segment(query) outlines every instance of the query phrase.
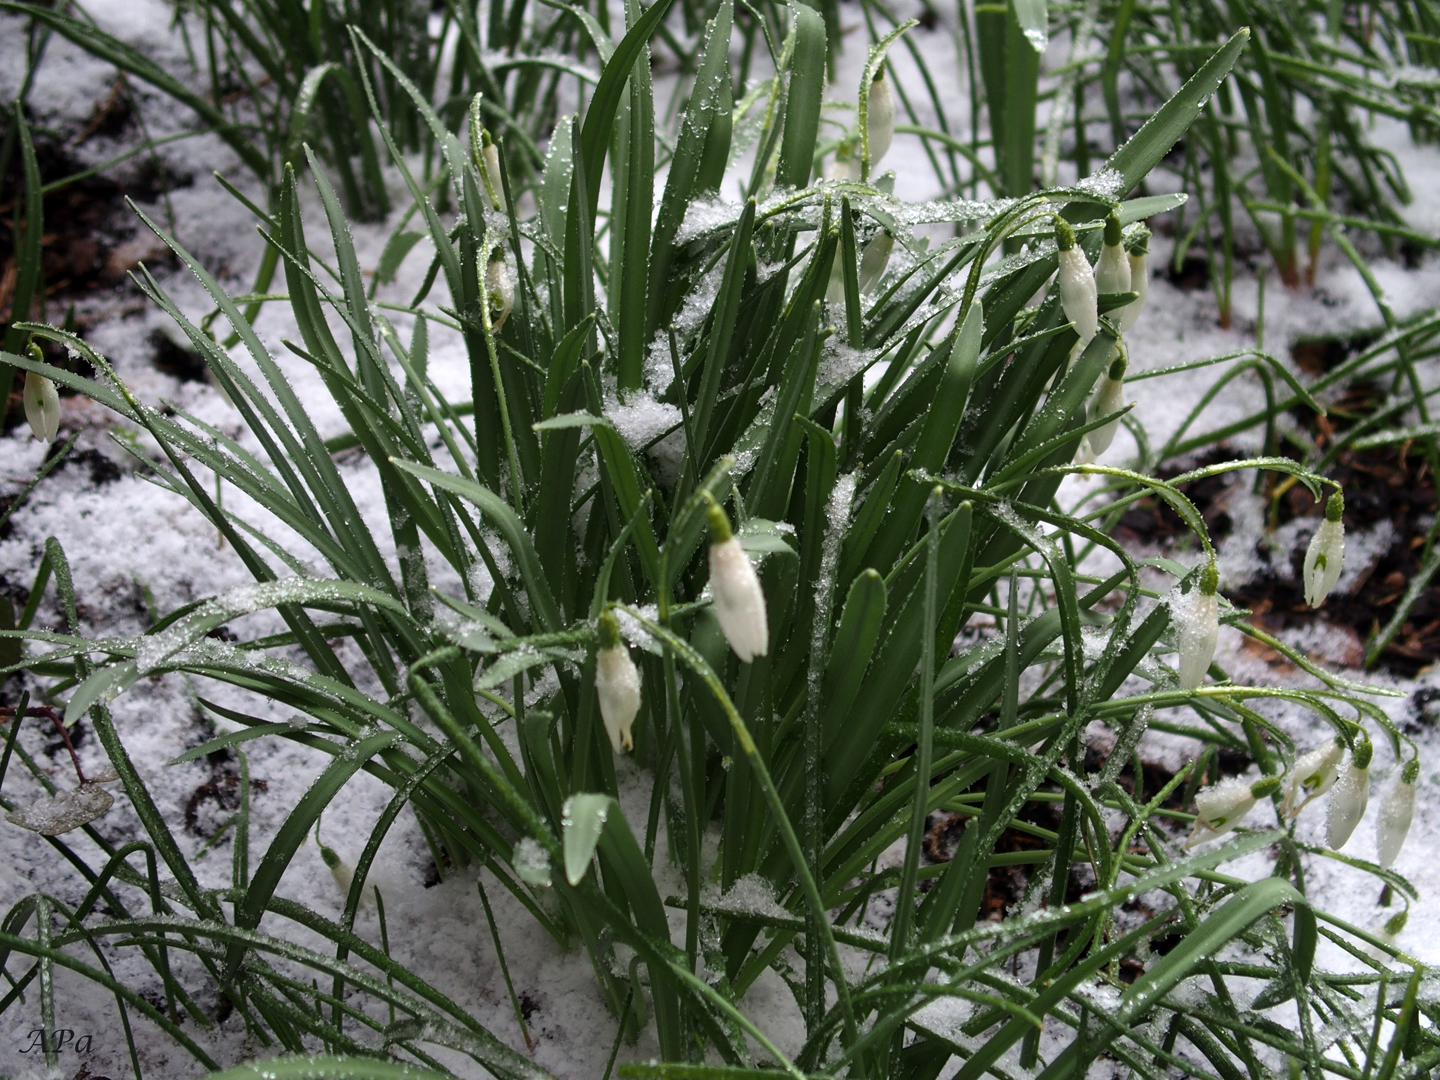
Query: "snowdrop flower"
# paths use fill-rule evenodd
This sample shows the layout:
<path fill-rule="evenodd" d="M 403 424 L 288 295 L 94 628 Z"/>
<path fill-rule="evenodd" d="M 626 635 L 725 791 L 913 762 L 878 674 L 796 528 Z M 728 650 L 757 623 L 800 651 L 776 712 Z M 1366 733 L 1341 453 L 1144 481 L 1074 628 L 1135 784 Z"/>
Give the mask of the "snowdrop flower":
<path fill-rule="evenodd" d="M 872 172 L 888 151 L 893 139 L 895 123 L 895 105 L 893 95 L 882 64 L 870 86 L 867 109 L 867 138 L 869 158 L 869 167 Z"/>
<path fill-rule="evenodd" d="M 1185 845 L 1187 849 L 1199 844 L 1219 837 L 1235 828 L 1248 814 L 1258 799 L 1269 796 L 1279 789 L 1280 781 L 1278 777 L 1263 777 L 1251 785 L 1238 778 L 1230 777 L 1215 785 L 1197 792 L 1195 798 L 1197 819 L 1194 830 Z"/>
<path fill-rule="evenodd" d="M 1137 322 L 1145 307 L 1148 296 L 1148 285 L 1149 277 L 1147 263 L 1149 230 L 1141 229 L 1132 244 L 1128 257 L 1130 272 L 1130 281 L 1129 290 L 1137 293 L 1137 299 L 1114 313 L 1118 327 L 1122 333 L 1127 333 Z"/>
<path fill-rule="evenodd" d="M 490 139 L 486 132 L 482 156 L 485 183 L 495 208 L 502 212 L 506 210 L 503 183 L 501 177 L 498 148 Z"/>
<path fill-rule="evenodd" d="M 1364 814 L 1368 802 L 1369 786 L 1369 765 L 1374 751 L 1370 739 L 1362 734 L 1352 751 L 1350 758 L 1341 769 L 1330 795 L 1327 810 L 1327 845 L 1334 850 L 1339 850 L 1347 843 Z"/>
<path fill-rule="evenodd" d="M 1287 783 L 1287 793 L 1281 812 L 1287 817 L 1295 817 L 1309 801 L 1328 791 L 1335 781 L 1345 747 L 1343 740 L 1334 738 L 1299 758 L 1290 771 Z"/>
<path fill-rule="evenodd" d="M 1197 589 L 1177 599 L 1175 615 L 1179 622 L 1177 641 L 1179 656 L 1178 672 L 1180 687 L 1187 690 L 1200 686 L 1213 659 L 1218 640 L 1218 569 L 1213 559 L 1201 575 Z"/>
<path fill-rule="evenodd" d="M 1122 293 L 1131 291 L 1131 268 L 1121 241 L 1121 222 L 1113 210 L 1105 219 L 1103 247 L 1093 271 L 1098 293 Z"/>
<path fill-rule="evenodd" d="M 711 499 L 708 512 L 711 541 L 709 552 L 710 582 L 715 613 L 725 637 L 741 662 L 750 663 L 756 656 L 768 654 L 768 624 L 765 600 L 758 577 L 745 552 L 733 535 L 724 511 Z"/>
<path fill-rule="evenodd" d="M 514 283 L 510 272 L 503 258 L 497 258 L 490 261 L 487 268 L 485 282 L 486 297 L 489 307 L 493 331 L 498 334 L 502 328 L 512 309 L 514 300 Z"/>
<path fill-rule="evenodd" d="M 607 610 L 599 618 L 600 647 L 597 652 L 595 681 L 602 718 L 614 752 L 633 749 L 632 726 L 641 703 L 641 683 L 640 674 L 620 636 L 618 623 L 614 615 Z"/>
<path fill-rule="evenodd" d="M 1343 566 L 1344 548 L 1344 528 L 1342 518 L 1344 507 L 1343 494 L 1337 490 L 1327 499 L 1325 518 L 1310 541 L 1304 561 L 1303 580 L 1306 602 L 1313 608 L 1320 607 L 1337 582 Z"/>
<path fill-rule="evenodd" d="M 867 244 L 862 252 L 858 276 L 859 290 L 862 295 L 871 291 L 883 275 L 894 247 L 894 238 L 883 228 Z"/>
<path fill-rule="evenodd" d="M 319 847 L 322 858 L 331 874 L 337 889 L 343 897 L 348 897 L 352 885 L 354 870 L 335 850 L 321 843 Z"/>
<path fill-rule="evenodd" d="M 1061 302 L 1066 318 L 1072 323 L 1082 343 L 1088 343 L 1095 335 L 1098 329 L 1097 288 L 1092 270 L 1084 254 L 1076 245 L 1073 230 L 1063 219 L 1057 218 L 1055 222 L 1055 238 L 1058 249 L 1058 280 Z"/>
<path fill-rule="evenodd" d="M 1089 403 L 1087 420 L 1092 421 L 1119 411 L 1125 407 L 1124 376 L 1127 366 L 1127 359 L 1123 354 L 1114 359 Z M 1087 435 L 1090 453 L 1096 458 L 1108 450 L 1112 443 L 1120 422 L 1118 418 L 1092 431 Z"/>
<path fill-rule="evenodd" d="M 1412 822 L 1419 768 L 1418 756 L 1405 763 L 1399 774 L 1382 798 L 1377 824 L 1377 848 L 1379 865 L 1383 868 L 1389 868 L 1394 862 L 1402 847 Z"/>
<path fill-rule="evenodd" d="M 51 380 L 34 372 L 27 372 L 23 394 L 23 404 L 26 417 L 35 438 L 43 442 L 53 442 L 58 434 L 59 412 L 59 401 L 57 389 Z"/>

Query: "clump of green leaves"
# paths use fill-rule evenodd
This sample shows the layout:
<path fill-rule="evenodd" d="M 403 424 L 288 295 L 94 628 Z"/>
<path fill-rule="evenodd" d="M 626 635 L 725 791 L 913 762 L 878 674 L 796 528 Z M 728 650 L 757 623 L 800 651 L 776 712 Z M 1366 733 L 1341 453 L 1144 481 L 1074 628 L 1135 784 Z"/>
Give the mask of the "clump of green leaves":
<path fill-rule="evenodd" d="M 145 272 L 141 286 L 179 323 L 263 450 L 263 458 L 189 416 L 142 404 L 86 342 L 48 326 L 26 330 L 77 349 L 100 374 L 91 380 L 16 353 L 5 360 L 87 395 L 152 435 L 166 456 L 152 476 L 192 502 L 254 573 L 256 584 L 177 609 L 134 640 L 79 638 L 63 550 L 49 548 L 32 596 L 54 575 L 72 633 L 25 635 L 49 648 L 24 662 L 71 719 L 88 714 L 146 830 L 147 840 L 112 851 L 80 909 L 34 896 L 6 916 L 4 947 L 37 962 L 12 977 L 23 990 L 60 962 L 106 986 L 209 1067 L 209 1053 L 175 1017 L 211 1023 L 167 958 L 189 952 L 251 1030 L 296 1054 L 314 1048 L 437 1065 L 436 1044 L 463 1052 L 501 1078 L 544 1072 L 352 928 L 372 859 L 399 812 L 413 808 L 441 865 L 480 867 L 556 938 L 587 949 L 622 1035 L 653 1019 L 663 1063 L 621 1068 L 627 1077 L 746 1073 L 934 1077 L 955 1056 L 965 1080 L 995 1071 L 1012 1048 L 1044 1077 L 1079 1076 L 1101 1052 L 1148 1076 L 1193 1065 L 1230 1076 L 1274 1049 L 1323 1072 L 1320 1035 L 1358 995 L 1397 1031 L 1385 1047 L 1362 1024 L 1337 1036 L 1354 1061 L 1423 1070 L 1440 1052 L 1414 987 L 1395 1001 L 1386 964 L 1337 978 L 1313 965 L 1321 933 L 1411 964 L 1392 944 L 1316 912 L 1303 890 L 1302 845 L 1285 828 L 1243 830 L 1224 846 L 1188 854 L 1165 799 L 1194 789 L 1219 747 L 1247 747 L 1264 777 L 1248 790 L 1276 796 L 1295 747 L 1255 702 L 1296 702 L 1356 744 L 1367 726 L 1401 740 L 1363 690 L 1314 668 L 1320 689 L 1277 690 L 1176 676 L 1178 597 L 1203 592 L 1221 618 L 1212 568 L 1168 565 L 1180 593 L 1158 598 L 1131 556 L 1088 516 L 1056 506 L 1063 479 L 1081 471 L 1169 501 L 1210 551 L 1203 521 L 1174 484 L 1116 466 L 1073 464 L 1085 436 L 1121 418 L 1091 404 L 1121 339 L 1115 320 L 1138 295 L 1089 291 L 1096 325 L 1082 342 L 1057 284 L 1055 236 L 1088 267 L 1106 237 L 1176 205 L 1170 197 L 1126 199 L 1190 126 L 1246 46 L 1244 32 L 1222 45 L 1085 187 L 1040 191 L 1009 202 L 904 205 L 868 179 L 813 181 L 828 34 L 821 14 L 797 5 L 777 36 L 755 167 L 741 205 L 715 203 L 733 136 L 732 4 L 711 15 L 656 205 L 657 118 L 647 49 L 668 8 L 631 9 L 583 115 L 556 129 L 528 216 L 480 101 L 451 126 L 401 66 L 357 29 L 349 38 L 371 106 L 383 116 L 377 69 L 410 100 L 445 163 L 444 198 L 416 177 L 390 128 L 378 127 L 437 255 L 407 338 L 370 298 L 330 170 L 307 153 L 335 260 L 324 264 L 291 167 L 263 223 L 301 333 L 289 349 L 319 373 L 382 485 L 397 562 L 386 561 L 312 417 L 238 305 L 180 244 L 169 241 L 229 322 L 262 380 L 256 381 Z M 202 698 L 202 707 L 239 725 L 192 756 L 267 734 L 324 750 L 332 760 L 285 820 L 252 873 L 239 840 L 230 890 L 201 888 L 129 758 L 105 703 L 142 677 L 181 672 L 232 684 L 305 721 L 281 726 Z M 286 869 L 328 805 L 363 768 L 395 791 L 353 868 L 339 924 L 283 897 Z M 1207 756 L 1156 794 L 1125 788 L 1120 773 L 1149 723 L 1202 738 Z M 740 1007 L 748 987 L 773 968 L 792 990 L 807 1040 L 791 1058 Z M 142 952 L 165 982 L 168 1014 L 64 949 L 101 940 Z M 997 846 L 1011 827 L 1029 832 L 1027 902 L 1002 923 L 980 921 L 987 868 L 1018 861 Z M 326 579 L 303 573 L 300 552 L 226 510 L 212 492 L 216 476 L 266 508 L 329 566 Z M 456 334 L 468 354 L 471 400 L 449 401 L 427 372 L 430 334 Z M 614 763 L 628 741 L 649 772 L 648 815 L 628 821 Z M 1294 1000 L 1301 1023 L 1287 1027 L 1236 1007 L 1230 980 L 1263 978 L 1270 1005 Z M 970 822 L 950 860 L 921 865 L 926 819 L 941 810 Z M 283 618 L 285 633 L 231 644 L 207 633 L 259 609 Z M 1114 730 L 1118 751 L 1088 772 L 1080 734 L 1095 720 Z M 1275 849 L 1275 875 L 1253 883 L 1222 872 L 1228 860 Z M 861 289 L 863 251 L 883 229 L 898 251 Z M 933 1026 L 920 1009 L 942 997 L 971 1003 L 955 1029 Z M 622 417 L 638 406 L 673 418 L 659 434 L 638 438 Z M 1283 470 L 1319 492 L 1320 478 L 1277 456 L 1218 466 Z M 882 936 L 864 926 L 870 901 L 895 888 L 895 914 Z M 287 943 L 282 924 L 297 923 L 335 946 L 334 957 Z M 683 895 L 661 896 L 653 868 L 669 857 L 682 871 Z M 1092 546 L 1112 552 L 1121 569 L 1103 580 L 1083 572 Z M 735 886 L 760 879 L 775 904 L 737 903 Z M 360 670 L 342 664 L 332 642 L 345 637 L 365 656 Z M 464 592 L 434 589 L 429 567 L 444 562 Z M 1060 806 L 1054 830 L 1022 816 L 1042 802 Z M 1414 891 L 1394 871 L 1365 866 L 1409 901 Z M 963 224 L 952 239 L 926 242 L 918 226 Z M 599 195 L 608 164 L 612 193 L 605 246 Z M 902 866 L 878 873 L 879 855 L 903 839 Z M 1138 921 L 1122 910 L 1138 896 L 1155 902 Z M 1182 941 L 1157 960 L 1149 943 L 1174 934 Z M 1198 722 L 1151 719 L 1175 707 Z M 378 1065 L 326 1065 L 354 1077 Z M 983 618 L 995 628 L 955 646 Z M 1246 963 L 1214 959 L 1235 943 Z M 1144 972 L 1122 985 L 1122 960 Z"/>

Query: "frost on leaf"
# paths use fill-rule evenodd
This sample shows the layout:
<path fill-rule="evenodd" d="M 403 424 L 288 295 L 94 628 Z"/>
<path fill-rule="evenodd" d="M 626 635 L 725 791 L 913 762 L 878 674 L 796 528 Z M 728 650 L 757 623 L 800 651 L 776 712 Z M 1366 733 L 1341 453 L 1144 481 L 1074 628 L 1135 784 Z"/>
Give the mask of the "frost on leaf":
<path fill-rule="evenodd" d="M 55 836 L 77 829 L 100 817 L 113 805 L 114 797 L 95 783 L 84 783 L 74 790 L 61 792 L 39 800 L 28 807 L 21 807 L 6 813 L 6 819 L 11 823 L 46 836 Z"/>

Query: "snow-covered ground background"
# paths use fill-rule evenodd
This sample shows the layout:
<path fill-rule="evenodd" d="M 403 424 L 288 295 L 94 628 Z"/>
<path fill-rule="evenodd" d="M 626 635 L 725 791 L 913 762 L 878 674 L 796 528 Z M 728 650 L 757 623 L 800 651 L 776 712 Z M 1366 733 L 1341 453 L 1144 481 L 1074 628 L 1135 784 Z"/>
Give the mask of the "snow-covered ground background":
<path fill-rule="evenodd" d="M 0 533 L 0 583 L 12 594 L 29 587 L 48 536 L 60 540 L 71 563 L 84 634 L 127 636 L 181 604 L 251 580 L 237 558 L 185 501 L 133 474 L 126 455 L 114 445 L 115 419 L 83 398 L 63 399 L 61 432 L 83 431 L 71 461 L 42 483 Z M 392 828 L 371 876 L 386 898 L 391 950 L 513 1047 L 523 1048 L 471 872 L 434 884 L 419 828 L 407 813 Z M 181 845 L 208 885 L 229 884 L 230 837 L 200 855 L 206 837 L 229 816 L 238 775 L 235 760 L 168 766 L 166 761 L 228 728 L 197 708 L 197 691 L 238 709 L 258 713 L 264 705 L 237 692 L 169 676 L 137 684 L 113 704 L 118 729 Z M 503 889 L 491 888 L 507 960 L 536 1042 L 535 1060 L 562 1078 L 599 1078 L 616 1035 L 583 950 L 558 950 Z M 146 208 L 235 293 L 248 292 L 262 249 L 253 218 L 211 176 L 217 170 L 263 201 L 232 152 L 212 135 L 162 145 L 155 153 L 180 185 Z M 76 304 L 90 340 L 143 400 L 169 402 L 245 442 L 240 415 L 206 381 L 179 379 L 156 366 L 157 343 L 178 334 L 129 284 L 116 284 Z M 1170 239 L 1153 240 L 1149 307 L 1129 338 L 1132 373 L 1252 347 L 1259 295 L 1256 277 L 1245 270 L 1235 283 L 1233 325 L 1222 331 L 1210 290 L 1180 291 L 1157 272 L 1172 252 Z M 1326 249 L 1314 289 L 1285 290 L 1272 278 L 1264 300 L 1265 346 L 1287 361 L 1295 338 L 1379 327 L 1379 312 L 1359 275 L 1337 251 Z M 1397 866 L 1423 893 L 1399 943 L 1422 960 L 1440 963 L 1440 864 L 1433 856 L 1440 829 L 1440 740 L 1428 722 L 1412 729 L 1424 755 L 1415 825 Z M 57 37 L 50 44 L 30 99 L 39 128 L 61 133 L 79 131 L 111 91 L 115 72 Z M 280 738 L 245 743 L 252 780 L 251 862 L 328 759 Z M 84 889 L 71 867 L 34 834 L 0 822 L 0 910 L 38 889 L 76 903 Z M 58 975 L 58 1026 L 93 1036 L 86 1063 L 94 1075 L 128 1075 L 125 1049 L 109 995 L 62 972 Z M 171 26 L 172 8 L 159 0 L 96 0 L 86 6 L 97 22 L 175 70 L 188 62 Z M 312 369 L 281 345 L 299 335 L 285 305 L 270 304 L 256 327 L 327 438 L 345 432 L 345 424 Z M 1378 884 L 1351 868 L 1318 857 L 1307 864 L 1310 894 L 1342 919 L 1373 930 L 1394 910 L 1376 907 Z M 1164 443 L 1221 369 L 1136 382 L 1130 391 L 1152 446 Z M 323 817 L 322 840 L 353 862 L 391 791 L 360 773 Z M 1431 254 L 1416 269 L 1378 257 L 1370 264 L 1399 317 L 1440 304 L 1440 262 Z M 953 122 L 970 113 L 948 14 L 931 30 L 916 28 L 910 35 L 926 57 Z M 1229 509 L 1236 526 L 1222 548 L 1222 585 L 1233 588 L 1255 571 L 1254 549 L 1263 529 L 1263 503 L 1240 491 Z M 301 848 L 279 891 L 323 913 L 338 915 L 343 900 L 313 843 Z M 751 991 L 746 1009 L 787 1051 L 799 1045 L 803 1031 L 784 986 L 772 978 Z M 25 1007 L 9 1009 L 0 1028 L 0 1075 L 40 1075 L 39 1054 L 22 1054 L 39 1019 L 34 995 Z M 901 198 L 933 198 L 937 184 L 917 138 L 901 135 L 885 162 Z M 0 440 L 0 492 L 12 496 L 26 484 L 47 453 L 22 425 Z M 1416 148 L 1401 125 L 1377 125 L 1371 137 L 1395 153 L 1418 192 L 1440 171 L 1440 147 Z M 466 399 L 467 362 L 458 340 L 433 326 L 430 373 L 456 399 Z M 384 506 L 374 470 L 352 453 L 339 464 L 378 540 L 385 545 Z M 195 1075 L 197 1064 L 136 1018 L 146 1073 L 160 1078 Z M 0 98 L 11 100 L 24 74 L 25 38 L 20 20 L 0 15 Z M 855 7 L 841 7 L 848 34 L 832 99 L 853 101 L 864 58 L 864 32 Z M 1267 684 L 1287 677 L 1224 630 L 1219 660 L 1238 680 Z M 193 126 L 187 112 L 132 81 L 150 137 L 160 139 Z M 158 278 L 184 311 L 197 321 L 212 309 L 197 280 L 152 252 Z M 64 788 L 74 783 L 68 757 L 50 729 L 30 720 L 20 740 Z M 1365 678 L 1405 696 L 1381 700 L 1398 725 L 1418 723 L 1414 690 L 1440 684 L 1434 672 L 1407 681 L 1381 672 Z M 1217 401 L 1201 426 L 1218 426 L 1264 405 L 1258 381 L 1245 376 Z M 234 1018 L 203 1040 L 224 1064 L 264 1052 Z M 429 248 L 422 243 L 379 297 L 408 301 L 426 269 Z M 124 795 L 96 827 L 117 845 L 140 835 Z M 362 266 L 374 267 L 394 222 L 353 227 Z M 1296 647 L 1334 662 L 1345 658 L 1343 637 L 1311 630 L 1293 635 Z M 98 165 L 134 143 L 135 129 L 74 148 L 79 160 Z M 1275 713 L 1306 749 L 1326 736 L 1305 713 Z M 1414 229 L 1440 233 L 1440 202 L 1422 197 L 1407 212 Z M 1374 805 L 1346 853 L 1372 858 Z M 7 797 L 39 793 L 16 763 L 6 783 Z M 918 86 L 909 56 L 899 47 L 890 54 L 901 83 Z M 103 762 L 103 751 L 82 729 L 78 751 L 87 768 Z M 1378 737 L 1374 782 L 1383 790 L 1394 764 Z M 620 1047 L 620 1060 L 647 1059 L 657 1051 L 652 1038 Z M 1124 432 L 1104 460 L 1119 465 L 1135 452 Z M 311 243 L 324 248 L 323 216 L 308 203 Z M 1302 818 L 1301 836 L 1321 843 L 1323 814 Z M 228 489 L 225 505 L 260 522 L 264 515 Z M 1351 579 L 1375 545 L 1353 536 Z M 263 615 L 233 627 L 247 637 L 270 628 Z M 378 942 L 374 912 L 362 916 L 357 931 Z M 1179 758 L 1195 749 L 1173 741 L 1154 750 Z M 650 783 L 627 763 L 636 780 L 628 789 L 643 800 Z M 57 626 L 61 617 L 48 597 L 39 622 Z M 1232 442 L 1240 450 L 1258 449 L 1259 432 Z M 478 1067 L 457 1057 L 450 1062 L 464 1075 L 479 1075 Z M 1321 962 L 1343 966 L 1354 961 L 1331 949 Z M 397 176 L 391 175 L 398 215 L 406 207 Z M 61 1068 L 69 1077 L 82 1062 L 66 1053 Z M 1431 360 L 1421 369 L 1428 386 L 1440 377 Z M 116 168 L 120 178 L 140 167 L 143 156 Z M 435 564 L 431 580 L 446 587 L 444 566 Z M 410 320 L 389 312 L 405 339 Z M 626 811 L 632 822 L 646 817 L 640 805 Z M 67 839 L 94 858 L 77 832 Z"/>

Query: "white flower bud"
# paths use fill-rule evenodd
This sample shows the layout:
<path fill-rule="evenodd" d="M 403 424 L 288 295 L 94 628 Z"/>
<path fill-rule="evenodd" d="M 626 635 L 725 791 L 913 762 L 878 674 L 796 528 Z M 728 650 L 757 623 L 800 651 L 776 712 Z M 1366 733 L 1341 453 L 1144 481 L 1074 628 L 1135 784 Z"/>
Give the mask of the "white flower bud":
<path fill-rule="evenodd" d="M 330 872 L 336 888 L 344 903 L 348 898 L 353 881 L 354 869 L 335 850 L 321 843 L 319 846 L 322 858 Z M 366 905 L 366 895 L 362 892 L 359 906 L 363 909 Z"/>
<path fill-rule="evenodd" d="M 1180 687 L 1187 690 L 1200 686 L 1214 657 L 1218 639 L 1218 569 L 1213 560 L 1202 574 L 1197 588 L 1176 598 L 1173 604 L 1175 617 L 1179 624 L 1177 638 L 1179 657 L 1178 672 Z"/>
<path fill-rule="evenodd" d="M 1281 812 L 1287 817 L 1295 817 L 1307 803 L 1328 791 L 1335 781 L 1345 748 L 1343 740 L 1336 738 L 1330 740 L 1299 758 L 1291 769 L 1287 781 L 1287 793 Z"/>
<path fill-rule="evenodd" d="M 53 442 L 58 434 L 59 412 L 59 401 L 57 389 L 51 380 L 34 372 L 27 372 L 23 394 L 23 404 L 26 418 L 35 438 L 43 442 Z"/>
<path fill-rule="evenodd" d="M 1125 407 L 1124 378 L 1127 362 L 1123 355 L 1115 359 L 1089 402 L 1087 420 L 1092 421 L 1119 411 Z M 1088 433 L 1088 441 L 1092 460 L 1107 451 L 1112 443 L 1120 422 L 1118 418 Z"/>
<path fill-rule="evenodd" d="M 1113 212 L 1106 217 L 1103 244 L 1100 255 L 1093 270 L 1098 293 L 1122 293 L 1131 291 L 1131 268 L 1121 240 L 1121 224 L 1117 215 Z"/>
<path fill-rule="evenodd" d="M 891 89 L 882 66 L 870 86 L 867 109 L 867 137 L 870 169 L 872 176 L 875 168 L 888 151 L 892 143 L 895 125 L 895 104 Z"/>
<path fill-rule="evenodd" d="M 1082 343 L 1088 343 L 1096 334 L 1098 327 L 1097 289 L 1091 266 L 1082 251 L 1076 246 L 1072 228 L 1062 219 L 1056 219 L 1055 236 L 1058 249 L 1058 282 L 1062 307 L 1066 317 L 1073 325 Z"/>
<path fill-rule="evenodd" d="M 1369 765 L 1373 752 L 1370 741 L 1362 735 L 1357 742 L 1349 760 L 1342 766 L 1329 798 L 1327 809 L 1327 846 L 1338 851 L 1347 843 L 1363 816 L 1368 802 L 1369 786 Z"/>
<path fill-rule="evenodd" d="M 1343 565 L 1344 552 L 1343 495 L 1337 490 L 1328 498 L 1324 520 L 1313 536 L 1307 549 L 1303 569 L 1303 580 L 1306 603 L 1315 608 L 1321 606 L 1338 581 Z"/>
<path fill-rule="evenodd" d="M 869 293 L 883 276 L 894 247 L 894 239 L 888 231 L 882 229 L 866 245 L 862 253 L 858 275 L 859 292 L 863 295 Z"/>
<path fill-rule="evenodd" d="M 482 161 L 485 181 L 496 210 L 506 211 L 503 184 L 501 177 L 498 148 L 494 143 L 487 141 L 483 148 Z"/>
<path fill-rule="evenodd" d="M 1147 250 L 1142 239 L 1137 249 L 1128 255 L 1130 270 L 1130 291 L 1137 293 L 1137 299 L 1117 311 L 1118 326 L 1122 333 L 1127 333 L 1138 321 L 1146 305 L 1148 297 L 1148 283 Z"/>
<path fill-rule="evenodd" d="M 1377 824 L 1377 848 L 1379 865 L 1383 868 L 1389 868 L 1398 856 L 1408 833 L 1413 817 L 1419 766 L 1418 758 L 1413 758 L 1403 766 L 1381 801 Z"/>
<path fill-rule="evenodd" d="M 602 718 L 614 752 L 634 749 L 631 729 L 641 703 L 641 681 L 640 674 L 620 636 L 618 624 L 613 614 L 607 611 L 600 616 L 599 625 L 600 648 L 597 652 L 595 681 Z"/>
<path fill-rule="evenodd" d="M 1266 797 L 1278 790 L 1280 781 L 1274 777 L 1264 777 L 1251 785 L 1238 778 L 1231 777 L 1196 793 L 1195 798 L 1197 819 L 1194 830 L 1186 843 L 1186 848 L 1217 838 L 1232 830 L 1246 817 L 1258 799 Z"/>
<path fill-rule="evenodd" d="M 514 285 L 512 276 L 503 258 L 497 258 L 490 261 L 487 268 L 485 281 L 486 297 L 489 309 L 493 331 L 498 334 L 502 328 L 512 309 L 514 300 Z"/>
<path fill-rule="evenodd" d="M 765 600 L 758 577 L 746 553 L 732 534 L 724 512 L 712 502 L 709 509 L 711 544 L 709 551 L 710 583 L 715 613 L 726 639 L 742 662 L 749 663 L 757 656 L 768 654 L 768 624 Z"/>

